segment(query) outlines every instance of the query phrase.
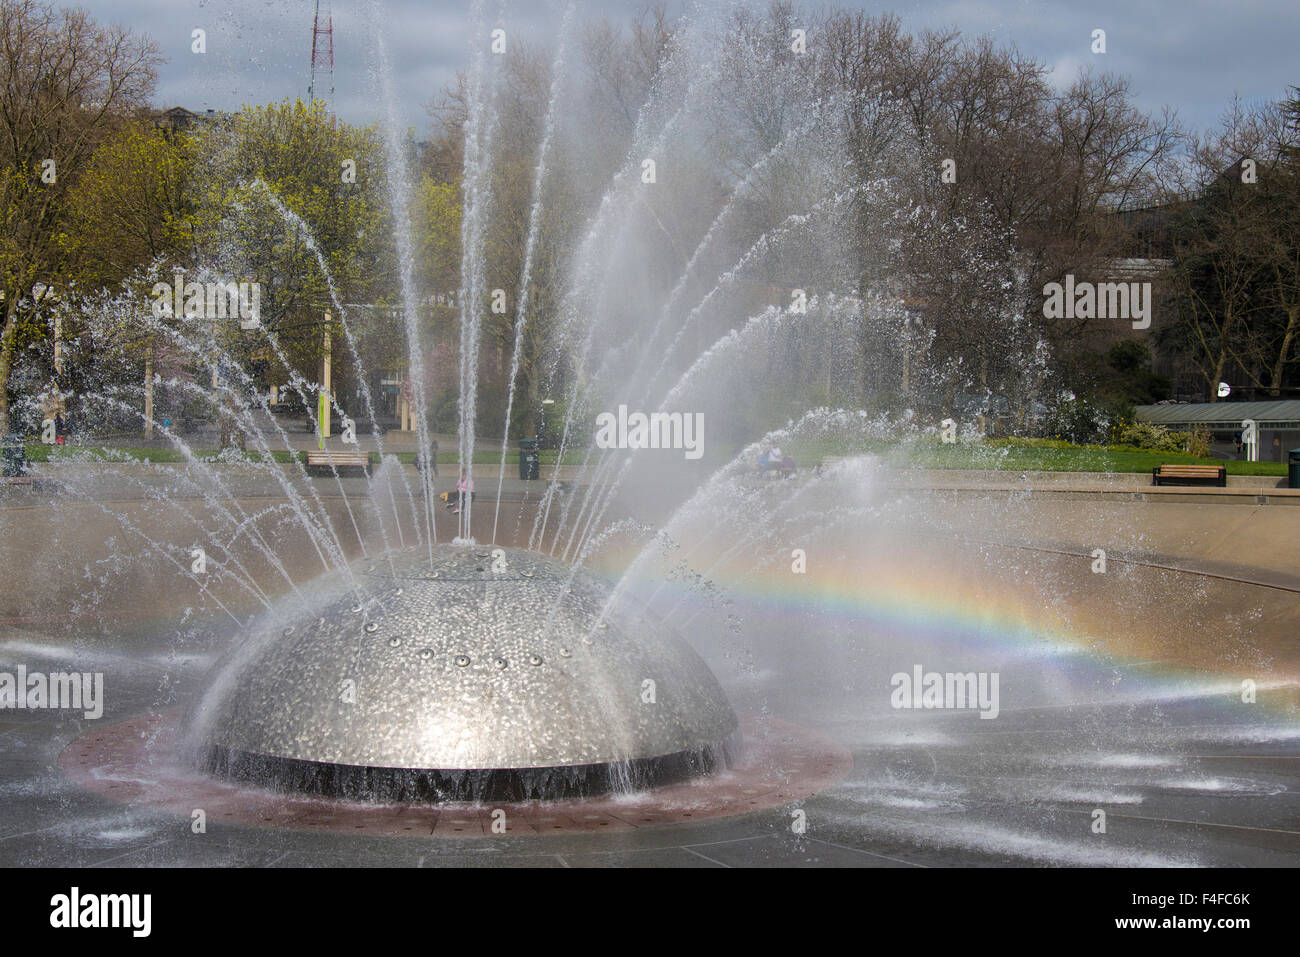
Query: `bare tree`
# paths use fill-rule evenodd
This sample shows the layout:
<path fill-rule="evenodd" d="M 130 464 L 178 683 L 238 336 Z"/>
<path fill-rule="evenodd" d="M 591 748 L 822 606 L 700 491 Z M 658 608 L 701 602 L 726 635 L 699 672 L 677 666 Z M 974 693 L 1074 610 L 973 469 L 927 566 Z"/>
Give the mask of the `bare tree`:
<path fill-rule="evenodd" d="M 1278 396 L 1300 332 L 1300 260 L 1295 231 L 1300 218 L 1300 199 L 1284 116 L 1279 104 L 1248 105 L 1235 98 L 1215 132 L 1192 141 L 1189 190 L 1197 198 L 1183 204 L 1174 229 L 1174 274 L 1179 314 L 1178 332 L 1181 347 L 1199 371 L 1213 400 L 1217 383 L 1238 373 L 1254 386 Z"/>

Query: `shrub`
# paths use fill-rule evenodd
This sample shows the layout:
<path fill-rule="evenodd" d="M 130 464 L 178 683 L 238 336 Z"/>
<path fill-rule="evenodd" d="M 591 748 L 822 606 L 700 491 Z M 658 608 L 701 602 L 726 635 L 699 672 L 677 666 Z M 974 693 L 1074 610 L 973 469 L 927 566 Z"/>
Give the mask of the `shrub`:
<path fill-rule="evenodd" d="M 1111 427 L 1111 416 L 1103 409 L 1085 400 L 1072 398 L 1057 405 L 1048 416 L 1046 423 L 1046 432 L 1049 437 L 1079 445 L 1083 445 L 1104 441 Z"/>
<path fill-rule="evenodd" d="M 1187 446 L 1187 451 L 1192 455 L 1199 457 L 1209 457 L 1212 450 L 1212 434 L 1208 431 L 1202 429 L 1192 433 Z"/>
<path fill-rule="evenodd" d="M 1067 450 L 1079 448 L 1078 444 L 1064 440 L 1032 437 L 1008 437 L 1006 438 L 985 440 L 984 445 L 990 447 L 1054 449 L 1061 450 Z"/>
<path fill-rule="evenodd" d="M 1167 452 L 1182 452 L 1186 450 L 1192 437 L 1190 433 L 1175 432 L 1161 426 L 1144 423 L 1126 423 L 1119 429 L 1118 438 L 1120 444 L 1143 450 Z"/>

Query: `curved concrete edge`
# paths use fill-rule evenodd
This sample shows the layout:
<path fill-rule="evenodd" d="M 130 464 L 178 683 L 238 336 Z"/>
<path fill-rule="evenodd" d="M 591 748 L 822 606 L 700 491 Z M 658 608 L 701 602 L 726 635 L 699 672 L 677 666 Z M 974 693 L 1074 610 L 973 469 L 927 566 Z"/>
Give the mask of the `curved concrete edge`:
<path fill-rule="evenodd" d="M 1287 478 L 1274 476 L 1229 476 L 1227 488 L 1200 486 L 1154 485 L 1149 473 L 1109 473 L 990 470 L 890 469 L 885 472 L 882 484 L 891 490 L 922 491 L 1036 493 L 1074 497 L 1086 496 L 1141 501 L 1213 502 L 1217 504 L 1300 504 L 1300 490 L 1286 487 Z"/>
<path fill-rule="evenodd" d="M 910 492 L 961 493 L 985 494 L 992 492 L 1002 492 L 1012 496 L 1037 495 L 1059 497 L 1063 499 L 1106 499 L 1123 501 L 1261 505 L 1300 505 L 1300 490 L 1276 489 L 1185 487 L 1151 487 L 1070 486 L 1015 484 L 946 484 L 936 482 L 925 484 L 908 483 L 886 484 L 893 490 Z"/>

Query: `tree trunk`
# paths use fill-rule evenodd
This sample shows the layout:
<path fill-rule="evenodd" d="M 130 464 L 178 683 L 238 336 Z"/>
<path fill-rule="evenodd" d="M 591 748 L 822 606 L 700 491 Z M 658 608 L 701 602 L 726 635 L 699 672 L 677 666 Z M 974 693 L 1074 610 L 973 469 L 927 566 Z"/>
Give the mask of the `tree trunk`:
<path fill-rule="evenodd" d="M 1281 347 L 1279 351 L 1277 360 L 1272 371 L 1269 391 L 1271 396 L 1280 398 L 1283 379 L 1291 347 L 1295 339 L 1296 330 L 1300 325 L 1300 306 L 1295 306 L 1288 310 L 1288 323 Z"/>
<path fill-rule="evenodd" d="M 1223 375 L 1226 358 L 1224 354 L 1221 350 L 1215 361 L 1214 370 L 1213 374 L 1209 378 L 1209 403 L 1215 403 L 1218 401 L 1218 383 L 1223 381 Z"/>
<path fill-rule="evenodd" d="M 942 406 L 942 413 L 945 418 L 952 418 L 954 413 L 956 389 L 957 387 L 955 382 L 950 381 L 946 386 Z"/>
<path fill-rule="evenodd" d="M 145 439 L 149 440 L 153 438 L 154 406 L 153 361 L 153 342 L 151 337 L 145 362 L 144 403 L 144 431 Z"/>
<path fill-rule="evenodd" d="M 8 381 L 10 376 L 15 346 L 17 321 L 14 307 L 15 297 L 10 289 L 5 292 L 3 330 L 0 334 L 0 435 L 10 432 Z"/>
<path fill-rule="evenodd" d="M 911 371 L 911 364 L 910 331 L 908 318 L 904 316 L 903 325 L 902 351 L 901 389 L 905 403 L 909 400 L 911 389 L 910 375 Z"/>

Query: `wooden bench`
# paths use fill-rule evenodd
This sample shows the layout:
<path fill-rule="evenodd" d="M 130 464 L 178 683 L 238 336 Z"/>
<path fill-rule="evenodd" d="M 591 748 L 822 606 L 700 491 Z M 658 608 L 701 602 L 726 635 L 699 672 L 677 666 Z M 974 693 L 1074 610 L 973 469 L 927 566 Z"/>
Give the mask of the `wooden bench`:
<path fill-rule="evenodd" d="M 1226 488 L 1226 467 L 1218 465 L 1163 464 L 1153 468 L 1153 485 L 1212 485 Z"/>
<path fill-rule="evenodd" d="M 363 475 L 370 475 L 371 457 L 369 452 L 337 450 L 309 450 L 306 457 L 306 471 L 308 475 L 332 474 L 336 469 L 340 474 L 345 470 L 360 469 Z"/>

